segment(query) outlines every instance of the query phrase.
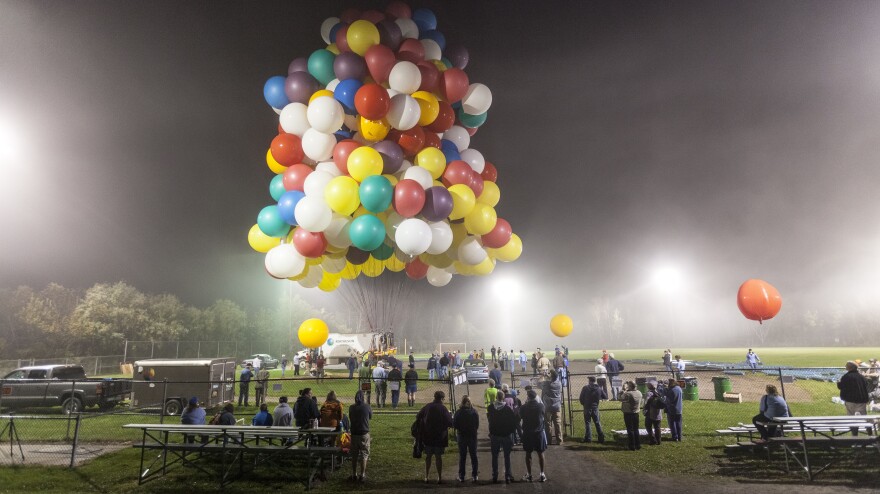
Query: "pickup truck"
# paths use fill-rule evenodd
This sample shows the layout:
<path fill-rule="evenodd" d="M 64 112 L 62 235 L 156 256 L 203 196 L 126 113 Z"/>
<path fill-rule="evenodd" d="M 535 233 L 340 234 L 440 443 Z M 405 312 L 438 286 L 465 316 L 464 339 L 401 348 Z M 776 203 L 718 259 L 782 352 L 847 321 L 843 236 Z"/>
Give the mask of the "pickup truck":
<path fill-rule="evenodd" d="M 130 379 L 91 379 L 87 377 L 81 365 L 47 365 L 18 368 L 1 379 L 2 392 L 0 396 L 0 409 L 15 409 L 35 407 L 61 406 L 62 412 L 66 414 L 80 412 L 86 407 L 96 406 L 101 410 L 110 410 L 130 394 L 132 383 Z"/>

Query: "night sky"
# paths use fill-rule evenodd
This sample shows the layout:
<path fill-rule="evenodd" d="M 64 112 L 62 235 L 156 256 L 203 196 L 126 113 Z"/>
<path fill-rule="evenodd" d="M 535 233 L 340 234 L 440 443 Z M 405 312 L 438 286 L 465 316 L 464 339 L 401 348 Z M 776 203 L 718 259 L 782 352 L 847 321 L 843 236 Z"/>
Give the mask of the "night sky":
<path fill-rule="evenodd" d="M 778 287 L 785 303 L 780 318 L 801 316 L 785 310 L 841 303 L 846 310 L 874 309 L 880 299 L 880 248 L 878 188 L 880 177 L 880 3 L 867 1 L 521 2 L 413 2 L 411 6 L 433 8 L 445 37 L 469 48 L 469 81 L 486 83 L 494 94 L 488 120 L 471 141 L 498 168 L 502 202 L 496 208 L 524 241 L 524 255 L 485 278 L 455 277 L 447 287 L 435 288 L 422 281 L 411 302 L 460 313 L 482 328 L 507 324 L 495 316 L 509 307 L 525 308 L 515 320 L 516 329 L 544 328 L 554 312 L 568 313 L 585 326 L 590 299 L 607 298 L 628 309 L 628 324 L 652 326 L 674 307 L 677 324 L 695 333 L 710 327 L 735 332 L 745 324 L 735 305 L 736 289 L 746 278 L 763 278 Z M 262 98 L 265 79 L 286 73 L 288 62 L 322 47 L 320 22 L 350 6 L 383 8 L 386 2 L 0 1 L 0 132 L 4 133 L 0 172 L 0 286 L 60 284 L 75 287 L 124 280 L 144 291 L 174 293 L 190 304 L 204 305 L 225 297 L 250 308 L 275 305 L 288 286 L 265 275 L 262 255 L 248 248 L 247 233 L 261 208 L 271 203 L 264 154 L 277 129 L 277 116 Z M 673 293 L 659 293 L 651 274 L 664 266 L 678 270 L 683 285 Z M 505 304 L 492 283 L 515 278 L 522 288 L 518 299 Z M 338 296 L 297 289 L 316 304 L 338 305 Z"/>

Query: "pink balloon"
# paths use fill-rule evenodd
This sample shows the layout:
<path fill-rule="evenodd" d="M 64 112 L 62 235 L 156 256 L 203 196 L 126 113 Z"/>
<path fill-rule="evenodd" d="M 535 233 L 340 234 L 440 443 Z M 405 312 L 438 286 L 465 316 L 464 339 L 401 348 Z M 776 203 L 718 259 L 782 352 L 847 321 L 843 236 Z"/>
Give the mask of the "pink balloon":
<path fill-rule="evenodd" d="M 510 224 L 505 220 L 501 218 L 498 218 L 495 226 L 491 232 L 482 236 L 481 239 L 484 247 L 493 248 L 500 248 L 507 244 L 511 237 L 512 231 Z"/>
<path fill-rule="evenodd" d="M 297 251 L 303 256 L 309 258 L 316 258 L 321 256 L 324 252 L 327 246 L 327 242 L 323 234 L 319 232 L 309 232 L 301 228 L 297 228 L 294 232 L 293 243 Z"/>
<path fill-rule="evenodd" d="M 398 214 L 405 218 L 409 218 L 418 214 L 424 206 L 425 202 L 425 191 L 419 183 L 411 179 L 405 179 L 398 182 L 394 189 L 394 194 L 392 202 L 395 210 Z"/>
<path fill-rule="evenodd" d="M 394 52 L 386 46 L 380 44 L 370 47 L 365 53 L 364 58 L 369 72 L 372 78 L 378 83 L 382 83 L 387 82 L 390 73 L 397 61 Z"/>
<path fill-rule="evenodd" d="M 469 79 L 467 75 L 463 70 L 456 68 L 450 68 L 443 72 L 440 78 L 439 89 L 444 98 L 450 103 L 454 103 L 460 101 L 465 95 L 469 87 Z"/>
<path fill-rule="evenodd" d="M 448 187 L 458 184 L 464 184 L 470 186 L 472 181 L 472 177 L 471 173 L 473 170 L 467 162 L 460 160 L 455 160 L 448 164 L 442 176 L 442 183 Z"/>
<path fill-rule="evenodd" d="M 304 191 L 304 182 L 307 176 L 313 172 L 313 169 L 307 165 L 303 164 L 296 164 L 289 167 L 284 171 L 282 179 L 285 190 L 290 191 L 295 190 L 300 191 Z"/>

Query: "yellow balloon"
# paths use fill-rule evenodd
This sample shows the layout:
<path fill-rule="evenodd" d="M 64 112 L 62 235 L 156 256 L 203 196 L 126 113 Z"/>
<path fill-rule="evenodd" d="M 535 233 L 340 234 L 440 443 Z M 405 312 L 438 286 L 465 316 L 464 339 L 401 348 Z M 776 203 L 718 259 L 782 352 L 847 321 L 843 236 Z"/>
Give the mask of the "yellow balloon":
<path fill-rule="evenodd" d="M 361 266 L 357 265 L 354 265 L 349 262 L 347 262 L 345 267 L 340 273 L 341 278 L 349 280 L 353 280 L 359 276 L 361 272 Z"/>
<path fill-rule="evenodd" d="M 350 49 L 362 57 L 369 48 L 380 43 L 380 35 L 376 26 L 372 23 L 366 20 L 358 20 L 349 25 L 346 35 L 346 39 Z"/>
<path fill-rule="evenodd" d="M 415 165 L 423 167 L 429 171 L 433 179 L 437 179 L 444 173 L 446 166 L 446 158 L 442 151 L 432 146 L 427 146 L 416 155 L 414 162 Z"/>
<path fill-rule="evenodd" d="M 507 244 L 497 249 L 492 249 L 497 260 L 504 262 L 512 262 L 519 258 L 522 253 L 523 247 L 520 237 L 516 234 L 512 234 L 510 239 Z"/>
<path fill-rule="evenodd" d="M 310 103 L 316 99 L 316 98 L 324 96 L 328 96 L 332 98 L 334 98 L 334 93 L 331 91 L 326 89 L 322 89 L 317 91 L 310 96 L 309 103 Z"/>
<path fill-rule="evenodd" d="M 456 184 L 451 186 L 448 190 L 453 200 L 453 209 L 449 216 L 450 220 L 462 219 L 474 209 L 476 199 L 473 191 L 469 186 L 462 184 Z"/>
<path fill-rule="evenodd" d="M 485 235 L 492 231 L 495 227 L 497 220 L 497 214 L 494 208 L 485 204 L 477 203 L 472 211 L 464 219 L 465 228 L 472 234 L 477 235 Z"/>
<path fill-rule="evenodd" d="M 266 161 L 269 168 L 272 172 L 276 174 L 280 174 L 284 172 L 287 168 L 276 161 L 271 154 L 271 149 L 268 149 L 266 156 Z"/>
<path fill-rule="evenodd" d="M 325 48 L 329 51 L 335 55 L 339 55 L 341 53 L 338 47 L 335 42 L 330 44 Z"/>
<path fill-rule="evenodd" d="M 319 289 L 325 292 L 331 292 L 335 290 L 340 286 L 341 282 L 341 277 L 337 274 L 329 273 L 325 271 L 321 281 L 318 285 Z"/>
<path fill-rule="evenodd" d="M 307 276 L 308 276 L 310 269 L 310 267 L 307 263 L 304 267 L 303 271 L 299 274 L 288 278 L 288 280 L 293 281 L 299 281 L 303 279 Z"/>
<path fill-rule="evenodd" d="M 421 111 L 418 123 L 421 126 L 427 126 L 434 122 L 439 114 L 439 103 L 437 97 L 427 91 L 416 91 L 411 95 L 419 105 Z"/>
<path fill-rule="evenodd" d="M 347 169 L 352 178 L 358 182 L 362 181 L 367 177 L 373 175 L 381 175 L 383 168 L 383 160 L 379 152 L 368 146 L 361 146 L 350 153 L 347 162 Z"/>
<path fill-rule="evenodd" d="M 434 266 L 438 268 L 445 269 L 453 264 L 453 260 L 449 256 L 444 253 L 435 255 L 425 253 L 419 256 L 422 261 L 423 262 L 431 266 Z"/>
<path fill-rule="evenodd" d="M 399 181 L 399 180 L 396 176 L 389 174 L 383 174 L 382 176 L 388 179 L 391 183 L 392 187 L 396 186 Z"/>
<path fill-rule="evenodd" d="M 357 209 L 360 204 L 359 193 L 359 185 L 352 177 L 344 176 L 340 176 L 332 178 L 325 188 L 325 200 L 327 204 L 333 211 L 346 216 L 351 214 Z"/>
<path fill-rule="evenodd" d="M 326 274 L 331 274 L 339 276 L 339 275 L 346 265 L 346 260 L 343 258 L 333 258 L 325 255 L 322 258 L 321 266 Z"/>
<path fill-rule="evenodd" d="M 475 266 L 472 266 L 475 275 L 481 276 L 485 276 L 490 274 L 494 271 L 496 264 L 494 260 L 488 257 L 480 263 Z"/>
<path fill-rule="evenodd" d="M 266 235 L 260 230 L 259 226 L 255 224 L 251 228 L 248 233 L 248 243 L 256 252 L 266 253 L 274 247 L 280 244 L 281 239 L 276 237 L 270 237 Z"/>
<path fill-rule="evenodd" d="M 400 272 L 404 270 L 406 265 L 400 260 L 395 256 L 393 255 L 383 262 L 389 271 L 396 272 Z"/>
<path fill-rule="evenodd" d="M 551 332 L 558 337 L 564 337 L 569 335 L 573 329 L 573 322 L 571 318 L 564 314 L 557 314 L 551 319 L 550 326 Z"/>
<path fill-rule="evenodd" d="M 482 194 L 477 199 L 478 203 L 486 204 L 493 207 L 497 205 L 500 199 L 500 190 L 496 183 L 489 181 L 484 181 Z"/>
<path fill-rule="evenodd" d="M 299 340 L 305 347 L 313 349 L 321 346 L 326 342 L 329 335 L 329 328 L 325 322 L 316 318 L 304 320 L 300 326 L 298 332 L 298 336 Z"/>
<path fill-rule="evenodd" d="M 362 205 L 361 205 L 351 214 L 352 218 L 353 219 L 357 218 L 366 214 L 374 214 L 368 210 Z"/>
<path fill-rule="evenodd" d="M 465 276 L 473 276 L 475 273 L 474 266 L 469 265 L 460 261 L 456 261 L 452 264 L 455 270 L 458 274 Z"/>
<path fill-rule="evenodd" d="M 432 60 L 431 62 L 436 66 L 441 73 L 446 71 L 448 68 L 445 63 L 439 60 Z"/>
<path fill-rule="evenodd" d="M 321 264 L 321 258 L 319 257 L 317 258 L 305 258 L 305 261 L 307 265 L 312 266 L 317 266 Z"/>
<path fill-rule="evenodd" d="M 377 277 L 381 275 L 385 269 L 384 263 L 370 256 L 370 257 L 362 266 L 362 272 L 365 276 L 373 278 Z"/>
<path fill-rule="evenodd" d="M 369 120 L 362 116 L 360 116 L 358 120 L 358 124 L 361 135 L 367 140 L 373 142 L 377 142 L 382 140 L 387 136 L 391 129 L 390 123 L 384 118 L 377 120 Z"/>
<path fill-rule="evenodd" d="M 453 235 L 453 240 L 450 249 L 446 252 L 457 252 L 458 248 L 463 241 L 468 237 L 468 233 L 463 223 L 450 223 L 450 227 L 452 231 Z"/>

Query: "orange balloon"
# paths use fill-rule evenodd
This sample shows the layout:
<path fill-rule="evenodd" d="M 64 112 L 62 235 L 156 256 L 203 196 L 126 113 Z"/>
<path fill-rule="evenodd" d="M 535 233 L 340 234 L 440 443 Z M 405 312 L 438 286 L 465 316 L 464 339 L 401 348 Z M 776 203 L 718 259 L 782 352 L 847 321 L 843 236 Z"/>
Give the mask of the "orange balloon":
<path fill-rule="evenodd" d="M 781 297 L 777 289 L 770 284 L 762 280 L 756 279 L 749 279 L 740 286 L 737 296 L 737 304 L 739 309 L 746 318 L 752 320 L 757 320 L 760 324 L 764 320 L 772 319 L 781 310 L 782 302 Z"/>

